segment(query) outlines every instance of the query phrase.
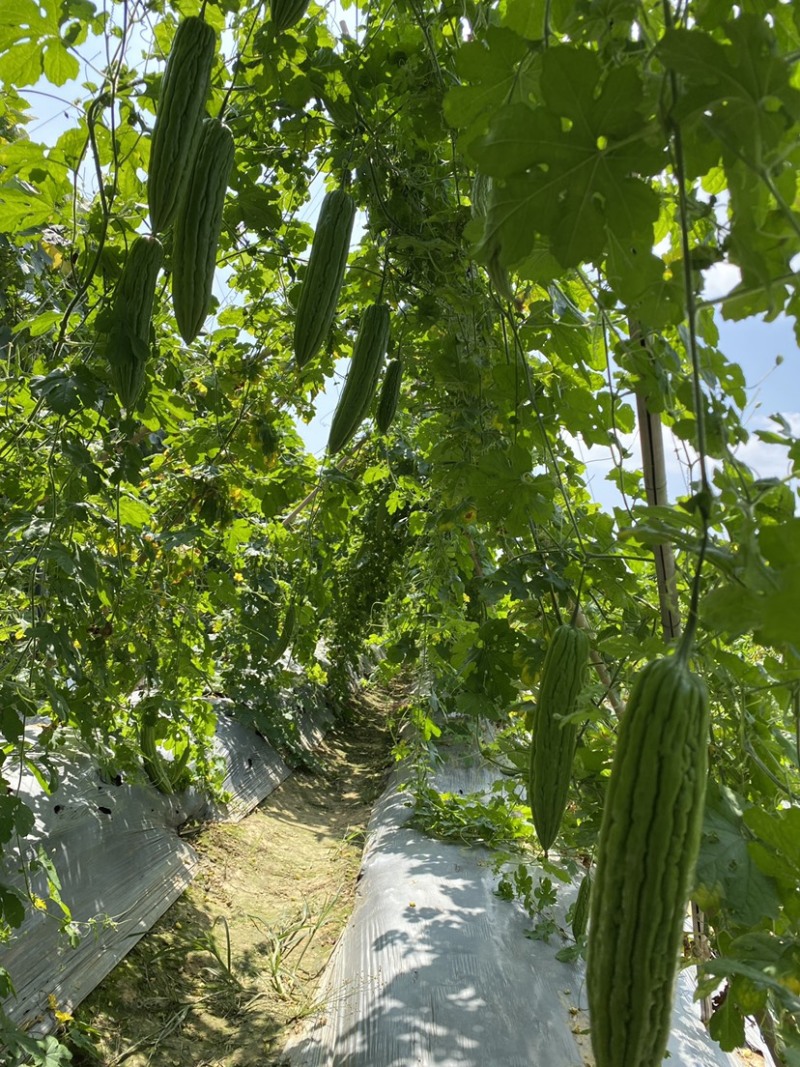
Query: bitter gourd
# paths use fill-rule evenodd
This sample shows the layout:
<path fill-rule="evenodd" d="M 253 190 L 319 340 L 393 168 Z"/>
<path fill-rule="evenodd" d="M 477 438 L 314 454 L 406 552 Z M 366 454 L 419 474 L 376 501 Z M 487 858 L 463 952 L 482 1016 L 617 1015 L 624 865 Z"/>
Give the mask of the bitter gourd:
<path fill-rule="evenodd" d="M 162 793 L 170 796 L 174 791 L 172 782 L 166 770 L 166 762 L 158 752 L 155 735 L 155 725 L 150 722 L 140 724 L 140 746 L 143 758 L 143 764 L 148 777 L 153 785 Z"/>
<path fill-rule="evenodd" d="M 703 682 L 689 669 L 682 654 L 678 654 L 650 662 L 637 677 L 620 726 L 600 832 L 590 914 L 587 957 L 587 981 L 592 1043 L 597 1067 L 659 1067 L 669 1035 L 674 980 L 678 966 L 690 883 L 700 840 L 707 772 L 708 702 Z"/>
<path fill-rule="evenodd" d="M 587 870 L 581 882 L 572 915 L 571 926 L 573 935 L 577 940 L 587 932 L 592 883 L 592 876 L 591 871 Z"/>
<path fill-rule="evenodd" d="M 271 0 L 270 6 L 271 18 L 276 31 L 281 33 L 294 26 L 305 14 L 309 6 L 310 0 Z"/>
<path fill-rule="evenodd" d="M 164 257 L 162 245 L 157 238 L 140 236 L 135 239 L 129 249 L 116 287 L 109 334 L 106 345 L 106 352 L 114 388 L 121 404 L 129 411 L 133 409 L 140 394 L 146 377 L 146 366 L 150 352 L 151 324 L 157 279 Z"/>
<path fill-rule="evenodd" d="M 198 149 L 189 184 L 181 203 L 175 227 L 172 258 L 173 280 L 173 306 L 181 335 L 188 344 L 197 336 L 207 315 L 211 300 L 217 251 L 227 184 L 234 158 L 234 141 L 230 129 L 218 119 L 207 119 L 203 124 Z"/>
<path fill-rule="evenodd" d="M 385 434 L 390 427 L 397 409 L 402 379 L 402 362 L 398 359 L 393 359 L 388 365 L 381 388 L 376 416 L 377 427 L 381 433 Z"/>
<path fill-rule="evenodd" d="M 323 200 L 302 285 L 295 319 L 294 350 L 298 366 L 302 367 L 318 352 L 328 333 L 332 324 L 344 276 L 355 215 L 355 204 L 349 193 L 341 189 L 329 192 Z"/>
<path fill-rule="evenodd" d="M 390 316 L 388 307 L 383 304 L 372 304 L 364 311 L 355 343 L 350 367 L 333 417 L 328 444 L 328 451 L 333 456 L 351 440 L 367 413 L 374 396 L 381 367 L 388 347 L 390 331 Z"/>
<path fill-rule="evenodd" d="M 528 797 L 535 829 L 542 848 L 547 851 L 557 836 L 566 804 L 577 738 L 578 728 L 574 722 L 564 721 L 575 711 L 577 699 L 584 682 L 589 653 L 589 639 L 585 631 L 565 623 L 555 630 L 547 650 L 537 702 L 533 713 L 528 782 Z"/>
<path fill-rule="evenodd" d="M 275 663 L 282 657 L 289 647 L 293 638 L 296 624 L 297 615 L 295 602 L 293 600 L 289 605 L 287 609 L 282 628 L 275 642 L 270 649 L 268 657 L 270 663 Z"/>
<path fill-rule="evenodd" d="M 147 187 L 151 226 L 154 233 L 163 232 L 174 219 L 182 192 L 190 171 L 196 148 L 205 102 L 208 94 L 217 38 L 214 31 L 201 17 L 191 16 L 181 21 L 177 28 L 164 74 L 152 137 Z"/>

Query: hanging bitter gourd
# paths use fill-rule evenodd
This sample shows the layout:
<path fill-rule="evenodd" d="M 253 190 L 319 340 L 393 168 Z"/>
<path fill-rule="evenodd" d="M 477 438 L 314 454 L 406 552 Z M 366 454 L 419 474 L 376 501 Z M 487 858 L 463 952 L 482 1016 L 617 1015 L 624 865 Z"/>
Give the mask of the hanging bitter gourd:
<path fill-rule="evenodd" d="M 298 366 L 303 367 L 319 350 L 331 327 L 344 277 L 355 214 L 355 203 L 349 193 L 340 189 L 327 193 L 322 204 L 302 285 L 295 319 L 294 350 Z"/>
<path fill-rule="evenodd" d="M 295 601 L 291 601 L 287 609 L 282 628 L 276 639 L 275 643 L 270 647 L 268 655 L 268 661 L 274 664 L 283 656 L 289 647 L 293 638 L 295 630 L 297 618 L 297 611 Z"/>
<path fill-rule="evenodd" d="M 592 872 L 588 869 L 584 875 L 579 888 L 572 915 L 571 929 L 576 941 L 585 934 L 587 929 L 592 885 Z"/>
<path fill-rule="evenodd" d="M 478 171 L 474 177 L 471 188 L 471 213 L 474 218 L 485 218 L 488 212 L 489 206 L 489 202 L 492 186 L 492 181 L 491 177 Z"/>
<path fill-rule="evenodd" d="M 187 343 L 193 341 L 202 327 L 210 306 L 217 251 L 227 184 L 234 158 L 234 141 L 230 129 L 218 119 L 207 119 L 203 123 L 199 145 L 190 180 L 180 206 L 174 233 L 172 264 L 173 274 L 173 305 L 180 333 Z"/>
<path fill-rule="evenodd" d="M 390 316 L 388 307 L 384 304 L 372 304 L 364 311 L 355 343 L 350 367 L 333 417 L 328 444 L 328 451 L 333 456 L 351 440 L 367 413 L 374 396 L 381 367 L 388 347 L 390 331 Z"/>
<path fill-rule="evenodd" d="M 105 348 L 113 385 L 122 406 L 130 411 L 135 405 L 144 384 L 151 339 L 151 324 L 157 278 L 163 262 L 163 247 L 156 237 L 139 236 L 132 243 L 127 253 L 120 278 L 117 283 L 111 317 L 111 326 Z"/>
<path fill-rule="evenodd" d="M 310 0 L 271 0 L 270 7 L 271 19 L 276 31 L 281 33 L 294 26 L 305 14 L 309 6 Z"/>
<path fill-rule="evenodd" d="M 566 623 L 555 630 L 546 653 L 539 693 L 532 719 L 532 737 L 529 756 L 528 797 L 535 829 L 542 848 L 547 851 L 557 836 L 565 809 L 579 727 L 573 722 L 565 721 L 575 710 L 579 693 L 584 683 L 589 654 L 589 639 L 585 631 Z"/>
<path fill-rule="evenodd" d="M 185 742 L 183 751 L 177 759 L 167 760 L 159 752 L 156 741 L 155 723 L 149 721 L 140 724 L 139 733 L 144 769 L 152 784 L 162 793 L 168 795 L 173 794 L 188 763 L 192 745 L 188 739 Z"/>
<path fill-rule="evenodd" d="M 376 418 L 377 427 L 381 433 L 385 434 L 390 427 L 395 415 L 399 399 L 402 379 L 402 361 L 394 358 L 387 367 L 379 396 Z"/>
<path fill-rule="evenodd" d="M 660 1067 L 669 1035 L 674 980 L 678 967 L 690 883 L 700 840 L 707 772 L 708 704 L 704 683 L 690 670 L 682 653 L 650 662 L 637 677 L 620 726 L 602 820 L 590 912 L 587 959 L 587 981 L 592 1043 L 597 1067 Z"/>
<path fill-rule="evenodd" d="M 172 782 L 166 768 L 166 762 L 158 751 L 155 735 L 155 724 L 151 722 L 144 722 L 140 725 L 139 734 L 144 768 L 149 779 L 162 794 L 171 795 L 174 791 Z"/>
<path fill-rule="evenodd" d="M 214 30 L 200 17 L 190 16 L 180 22 L 177 28 L 164 75 L 152 137 L 147 187 L 151 226 L 154 233 L 163 232 L 173 221 L 195 153 L 214 60 L 216 37 Z"/>

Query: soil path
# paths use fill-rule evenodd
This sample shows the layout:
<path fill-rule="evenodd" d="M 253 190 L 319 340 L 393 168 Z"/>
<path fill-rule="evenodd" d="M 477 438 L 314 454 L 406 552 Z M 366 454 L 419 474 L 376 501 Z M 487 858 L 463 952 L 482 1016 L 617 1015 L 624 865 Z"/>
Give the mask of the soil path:
<path fill-rule="evenodd" d="M 201 870 L 194 883 L 75 1014 L 86 1035 L 86 1048 L 73 1048 L 75 1067 L 276 1067 L 282 1064 L 281 1050 L 293 1025 L 313 1008 L 316 982 L 351 911 L 367 822 L 382 788 L 391 757 L 391 699 L 381 693 L 358 695 L 348 723 L 334 727 L 314 753 L 315 773 L 296 771 L 241 823 L 208 826 L 191 841 L 201 855 Z"/>

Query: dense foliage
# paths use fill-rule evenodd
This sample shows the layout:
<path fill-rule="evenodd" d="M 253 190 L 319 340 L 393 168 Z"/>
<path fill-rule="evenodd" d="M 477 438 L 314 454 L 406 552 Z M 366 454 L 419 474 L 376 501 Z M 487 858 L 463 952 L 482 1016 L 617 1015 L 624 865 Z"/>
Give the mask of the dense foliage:
<path fill-rule="evenodd" d="M 756 1017 L 779 1064 L 800 1064 L 800 613 L 800 519 L 796 514 L 800 446 L 784 418 L 760 438 L 790 456 L 787 479 L 761 479 L 737 457 L 747 397 L 742 371 L 719 350 L 718 318 L 797 316 L 800 243 L 800 8 L 784 1 L 508 0 L 493 3 L 381 0 L 331 13 L 314 4 L 282 4 L 278 30 L 262 0 L 3 1 L 0 7 L 0 431 L 2 518 L 0 608 L 0 843 L 24 861 L 31 816 L 10 787 L 22 763 L 52 788 L 51 753 L 77 732 L 102 763 L 136 772 L 154 741 L 181 758 L 184 775 L 215 789 L 213 694 L 224 690 L 247 720 L 285 745 L 287 725 L 270 722 L 270 690 L 280 685 L 281 649 L 289 645 L 312 679 L 325 680 L 314 650 L 327 637 L 338 692 L 369 637 L 385 645 L 385 670 L 415 675 L 422 753 L 442 731 L 487 718 L 498 725 L 518 769 L 493 812 L 504 838 L 516 837 L 524 795 L 526 717 L 551 633 L 574 617 L 591 632 L 593 672 L 573 714 L 579 730 L 569 803 L 556 849 L 574 871 L 595 846 L 619 714 L 638 668 L 668 648 L 700 591 L 693 665 L 710 690 L 710 776 L 694 897 L 706 915 L 694 944 L 704 993 L 719 991 L 710 1031 L 725 1049 L 744 1041 L 743 1018 Z M 167 230 L 149 341 L 138 340 L 146 379 L 125 408 L 113 362 L 115 295 L 128 248 L 149 232 L 147 174 L 166 57 L 180 19 L 201 12 L 217 36 L 206 113 L 231 128 L 236 150 L 221 222 L 212 312 L 191 344 L 182 340 L 169 291 L 174 249 Z M 381 302 L 391 309 L 390 357 L 404 362 L 399 408 L 386 436 L 367 418 L 333 459 L 316 462 L 297 433 L 352 350 L 364 309 Z M 293 353 L 295 324 L 313 229 L 313 209 L 331 189 L 346 189 L 358 208 L 355 236 L 330 332 L 300 367 Z M 645 423 L 666 429 L 684 450 L 692 492 L 672 505 L 659 490 L 651 450 L 634 451 Z M 27 133 L 43 79 L 80 95 L 49 142 Z M 619 506 L 604 511 L 589 494 L 577 444 L 609 448 Z M 704 298 L 706 273 L 720 263 L 737 267 L 741 280 L 726 298 Z M 30 902 L 0 888 L 0 935 L 11 938 Z"/>

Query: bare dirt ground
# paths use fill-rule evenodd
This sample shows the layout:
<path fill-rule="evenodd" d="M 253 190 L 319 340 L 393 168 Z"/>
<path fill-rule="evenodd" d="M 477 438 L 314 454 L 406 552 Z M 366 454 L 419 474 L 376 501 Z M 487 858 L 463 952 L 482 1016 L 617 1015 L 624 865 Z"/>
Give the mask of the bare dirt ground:
<path fill-rule="evenodd" d="M 317 980 L 350 914 L 367 822 L 382 787 L 391 758 L 391 700 L 377 692 L 356 698 L 349 723 L 334 727 L 314 753 L 320 769 L 314 774 L 296 771 L 250 815 L 238 824 L 217 824 L 204 829 L 191 842 L 201 855 L 201 870 L 194 883 L 75 1014 L 93 1047 L 73 1050 L 75 1067 L 281 1067 L 281 1050 L 294 1024 L 314 1008 Z"/>

